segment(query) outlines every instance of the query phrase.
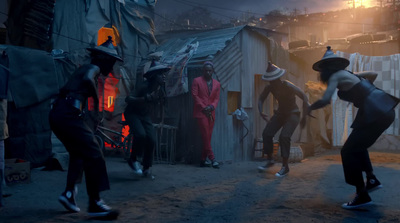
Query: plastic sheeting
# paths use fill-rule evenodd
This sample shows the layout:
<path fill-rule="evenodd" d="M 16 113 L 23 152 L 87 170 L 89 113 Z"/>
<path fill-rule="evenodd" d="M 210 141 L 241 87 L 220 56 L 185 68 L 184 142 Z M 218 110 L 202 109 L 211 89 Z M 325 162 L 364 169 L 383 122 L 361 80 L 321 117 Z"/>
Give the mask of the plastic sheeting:
<path fill-rule="evenodd" d="M 147 56 L 156 42 L 154 35 L 153 10 L 153 6 L 142 0 L 136 3 L 131 1 L 123 4 L 117 1 L 110 1 L 111 19 L 111 24 L 116 27 L 120 34 L 121 42 L 118 46 L 119 52 L 122 52 L 123 64 L 119 64 L 115 75 L 121 79 L 118 85 L 120 95 L 115 102 L 115 106 L 114 115 L 118 115 L 122 114 L 125 106 L 124 100 L 131 90 L 136 84 L 137 80 L 137 70 L 139 65 L 142 60 L 147 58 Z"/>
<path fill-rule="evenodd" d="M 188 86 L 189 86 L 188 81 L 187 64 L 193 55 L 196 51 L 200 43 L 196 42 L 192 44 L 189 44 L 178 51 L 173 58 L 167 59 L 162 62 L 172 67 L 166 78 L 166 82 L 167 96 L 171 97 L 186 93 L 189 91 Z"/>
<path fill-rule="evenodd" d="M 136 73 L 140 62 L 147 57 L 152 48 L 157 41 L 154 36 L 153 12 L 156 1 L 139 0 L 135 1 L 100 0 L 74 1 L 61 0 L 56 3 L 53 39 L 55 49 L 61 49 L 66 52 L 78 52 L 82 55 L 87 53 L 85 49 L 96 45 L 97 41 L 97 33 L 99 29 L 105 26 L 110 27 L 115 27 L 119 35 L 116 39 L 118 53 L 123 58 L 124 62 L 117 62 L 114 68 L 114 75 L 120 80 L 116 86 L 119 90 L 119 94 L 115 100 L 115 105 L 114 116 L 119 116 L 123 112 L 125 104 L 124 99 L 135 85 L 137 77 Z"/>
<path fill-rule="evenodd" d="M 10 72 L 9 83 L 9 87 L 11 95 L 17 108 L 26 107 L 43 101 L 50 98 L 54 94 L 58 93 L 58 87 L 55 66 L 53 57 L 48 53 L 44 51 L 31 49 L 23 47 L 9 46 L 5 50 L 9 58 L 9 68 Z"/>

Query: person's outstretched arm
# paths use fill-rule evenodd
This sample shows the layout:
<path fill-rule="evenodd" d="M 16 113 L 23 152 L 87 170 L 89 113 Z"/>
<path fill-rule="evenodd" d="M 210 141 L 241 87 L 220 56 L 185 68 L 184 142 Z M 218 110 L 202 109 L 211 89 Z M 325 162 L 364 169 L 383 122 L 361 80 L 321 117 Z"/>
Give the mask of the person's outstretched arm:
<path fill-rule="evenodd" d="M 363 72 L 355 73 L 356 75 L 364 78 L 368 80 L 372 83 L 376 80 L 378 74 L 375 72 L 369 71 L 365 71 Z"/>
<path fill-rule="evenodd" d="M 309 113 L 313 110 L 319 109 L 324 107 L 330 104 L 331 99 L 337 87 L 339 82 L 338 75 L 332 74 L 332 75 L 329 80 L 328 83 L 327 89 L 325 91 L 322 98 L 313 103 L 310 107 L 309 105 L 309 109 L 308 113 Z"/>
<path fill-rule="evenodd" d="M 88 70 L 85 71 L 84 75 L 82 80 L 84 81 L 85 85 L 88 89 L 90 93 L 90 95 L 93 99 L 95 111 L 98 112 L 99 110 L 99 100 L 97 90 L 97 81 L 96 79 L 100 73 L 100 68 L 97 66 L 91 65 L 93 66 L 88 67 Z"/>
<path fill-rule="evenodd" d="M 154 91 L 149 94 L 145 94 L 144 96 L 138 96 L 139 93 L 138 92 L 142 90 L 140 89 L 132 89 L 129 95 L 125 98 L 125 102 L 129 104 L 139 103 L 150 102 L 155 100 L 158 98 L 157 91 Z"/>
<path fill-rule="evenodd" d="M 303 103 L 302 116 L 302 120 L 301 118 L 300 125 L 302 129 L 305 125 L 306 121 L 306 117 L 308 114 L 308 109 L 310 105 L 309 102 L 307 95 L 298 87 L 295 85 L 289 82 L 287 82 L 289 87 L 291 87 L 293 90 L 296 96 L 297 96 L 302 99 Z"/>

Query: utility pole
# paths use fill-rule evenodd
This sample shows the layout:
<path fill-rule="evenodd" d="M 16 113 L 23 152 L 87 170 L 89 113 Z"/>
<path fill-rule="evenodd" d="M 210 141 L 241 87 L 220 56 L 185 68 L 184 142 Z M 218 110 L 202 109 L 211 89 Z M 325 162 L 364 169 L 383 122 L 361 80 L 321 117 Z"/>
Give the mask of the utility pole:
<path fill-rule="evenodd" d="M 353 9 L 355 9 L 355 0 L 343 0 L 348 2 L 348 4 L 352 4 L 353 5 Z"/>
<path fill-rule="evenodd" d="M 357 0 L 344 0 L 342 1 L 347 1 L 347 4 L 352 4 L 353 6 L 353 19 L 357 18 L 356 17 L 355 5 L 355 1 Z"/>
<path fill-rule="evenodd" d="M 399 9 L 397 9 L 396 4 L 396 3 L 400 3 L 400 0 L 387 0 L 387 3 L 392 3 L 393 5 L 393 14 L 394 16 L 397 29 L 398 37 L 397 35 L 398 46 L 398 50 L 400 53 L 400 22 Z"/>
<path fill-rule="evenodd" d="M 378 0 L 376 1 L 380 2 L 380 8 L 384 7 L 383 6 L 383 0 Z"/>

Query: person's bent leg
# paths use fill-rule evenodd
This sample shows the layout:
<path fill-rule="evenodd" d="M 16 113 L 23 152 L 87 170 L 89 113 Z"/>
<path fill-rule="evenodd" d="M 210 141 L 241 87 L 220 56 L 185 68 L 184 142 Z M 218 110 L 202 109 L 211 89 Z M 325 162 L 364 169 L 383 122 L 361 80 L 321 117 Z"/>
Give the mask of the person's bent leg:
<path fill-rule="evenodd" d="M 81 125 L 83 124 L 81 119 L 67 119 L 62 115 L 52 110 L 49 119 L 51 128 L 54 133 L 61 142 L 62 142 L 69 154 L 69 163 L 67 177 L 66 187 L 65 189 L 58 198 L 58 201 L 68 210 L 72 212 L 79 212 L 80 210 L 75 201 L 75 197 L 77 193 L 77 189 L 76 184 L 81 182 L 82 179 L 83 163 L 80 157 L 76 137 L 79 137 L 75 131 L 77 128 L 79 132 L 79 130 Z M 68 108 L 60 110 L 64 111 Z"/>
<path fill-rule="evenodd" d="M 141 116 L 137 115 L 131 115 L 129 116 L 130 124 L 130 132 L 131 130 L 133 135 L 132 146 L 132 151 L 130 157 L 127 162 L 129 166 L 133 171 L 135 175 L 141 176 L 143 174 L 138 157 L 141 157 L 140 161 L 141 160 L 142 160 L 146 142 L 146 132 L 141 119 Z"/>
<path fill-rule="evenodd" d="M 100 194 L 101 191 L 109 190 L 110 188 L 105 159 L 95 138 L 91 138 L 89 133 L 84 141 L 82 150 L 83 166 L 85 174 L 87 192 L 89 199 L 88 215 L 92 217 L 111 218 L 111 219 L 116 218 L 119 214 L 119 212 L 106 205 L 104 201 L 101 199 Z"/>
<path fill-rule="evenodd" d="M 288 163 L 290 154 L 291 144 L 291 136 L 293 135 L 294 131 L 298 125 L 300 120 L 300 114 L 298 113 L 291 113 L 285 120 L 284 118 L 284 123 L 279 138 L 280 145 L 281 151 L 282 163 L 282 167 L 280 171 L 276 173 L 276 176 L 281 177 L 286 176 L 289 172 L 289 167 Z"/>
<path fill-rule="evenodd" d="M 83 160 L 83 167 L 85 175 L 87 192 L 89 199 L 89 203 L 88 212 L 89 216 L 96 217 L 114 218 L 118 216 L 118 211 L 114 211 L 104 203 L 100 197 L 100 192 L 106 190 L 110 189 L 108 175 L 107 173 L 105 160 L 102 152 L 93 132 L 83 121 L 74 125 L 74 131 L 69 132 L 70 136 L 73 140 L 74 145 L 69 148 L 70 154 L 74 154 Z"/>
<path fill-rule="evenodd" d="M 269 121 L 264 129 L 262 134 L 263 142 L 263 153 L 267 155 L 267 159 L 265 165 L 257 167 L 259 171 L 266 171 L 266 170 L 274 165 L 273 152 L 273 138 L 278 131 L 282 126 L 282 124 L 276 115 L 273 115 Z"/>
<path fill-rule="evenodd" d="M 79 212 L 80 210 L 76 203 L 75 198 L 77 194 L 78 190 L 77 189 L 76 184 L 80 183 L 82 179 L 83 169 L 83 160 L 75 156 L 74 153 L 70 153 L 69 156 L 69 163 L 67 177 L 67 181 L 65 190 L 59 197 L 59 202 L 68 210 L 72 212 Z"/>
<path fill-rule="evenodd" d="M 363 155 L 362 151 L 357 152 L 352 151 L 352 148 L 347 147 L 346 142 L 341 151 L 343 170 L 344 170 L 345 180 L 347 183 L 356 187 L 356 194 L 353 200 L 342 205 L 342 208 L 347 209 L 352 209 L 361 207 L 373 203 L 365 187 L 365 184 L 363 178 L 361 164 L 362 164 L 360 159 Z M 348 139 L 352 142 L 351 133 Z"/>
<path fill-rule="evenodd" d="M 365 143 L 368 143 L 364 146 L 370 147 L 382 134 L 393 122 L 395 118 L 395 114 L 394 110 L 391 110 L 381 117 L 375 122 L 370 126 L 372 126 L 370 132 L 369 130 L 367 137 L 370 139 Z M 369 193 L 376 190 L 382 188 L 382 185 L 375 175 L 374 176 L 372 165 L 369 157 L 369 153 L 367 153 L 363 165 L 363 171 L 365 171 L 366 175 L 366 189 Z"/>
<path fill-rule="evenodd" d="M 347 209 L 351 209 L 360 207 L 372 203 L 372 201 L 368 194 L 368 192 L 366 189 L 363 177 L 363 171 L 366 167 L 366 163 L 368 163 L 369 159 L 368 152 L 368 148 L 376 139 L 366 137 L 370 132 L 371 134 L 371 129 L 365 127 L 361 128 L 354 128 L 342 148 L 341 153 L 343 169 L 346 183 L 347 183 L 356 187 L 356 194 L 355 198 L 351 201 L 342 205 L 343 208 Z"/>
<path fill-rule="evenodd" d="M 153 125 L 150 117 L 145 117 L 147 118 L 142 119 L 142 124 L 146 135 L 145 140 L 143 160 L 143 176 L 146 177 L 150 174 L 150 167 L 152 167 L 152 165 L 154 153 L 156 141 L 156 131 Z"/>

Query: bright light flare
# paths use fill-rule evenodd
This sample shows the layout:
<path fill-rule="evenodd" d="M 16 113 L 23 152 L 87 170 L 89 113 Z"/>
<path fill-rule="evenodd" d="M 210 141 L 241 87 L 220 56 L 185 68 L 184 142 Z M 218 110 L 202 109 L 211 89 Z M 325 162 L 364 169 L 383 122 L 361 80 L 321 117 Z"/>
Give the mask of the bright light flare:
<path fill-rule="evenodd" d="M 376 0 L 355 0 L 354 5 L 357 8 L 362 6 L 366 8 L 368 8 L 378 6 L 379 2 Z M 347 4 L 351 6 L 352 8 L 353 4 L 353 0 L 347 0 Z"/>
<path fill-rule="evenodd" d="M 378 1 L 376 0 L 364 0 L 360 1 L 360 6 L 362 1 L 362 6 L 367 7 L 365 8 L 374 7 L 378 5 Z"/>

